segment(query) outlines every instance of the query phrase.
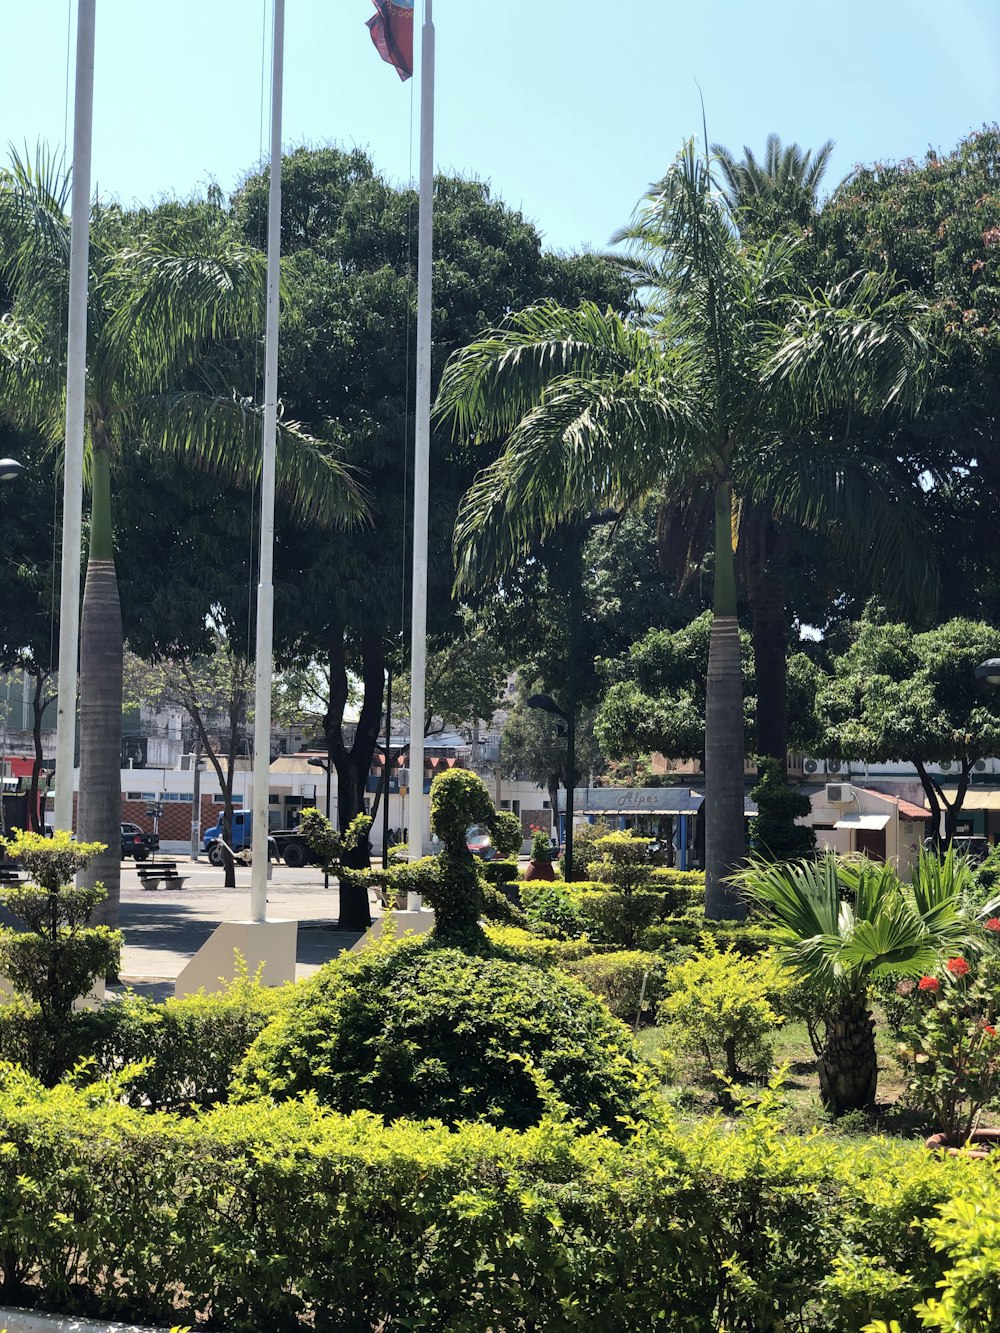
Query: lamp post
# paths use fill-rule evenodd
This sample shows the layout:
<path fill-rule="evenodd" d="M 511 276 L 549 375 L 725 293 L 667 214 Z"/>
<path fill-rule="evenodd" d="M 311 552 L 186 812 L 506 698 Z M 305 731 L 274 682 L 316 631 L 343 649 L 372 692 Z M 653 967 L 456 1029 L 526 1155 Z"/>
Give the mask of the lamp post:
<path fill-rule="evenodd" d="M 0 481 L 8 481 L 16 479 L 24 473 L 24 465 L 17 460 L 9 457 L 0 459 Z"/>
<path fill-rule="evenodd" d="M 995 687 L 1000 687 L 1000 658 L 991 658 L 980 664 L 975 670 L 975 677 L 977 681 Z"/>
<path fill-rule="evenodd" d="M 549 695 L 537 694 L 529 697 L 526 701 L 528 706 L 561 718 L 566 722 L 567 745 L 567 764 L 566 787 L 567 793 L 566 816 L 566 850 L 564 860 L 564 873 L 566 881 L 572 881 L 573 869 L 573 839 L 575 764 L 575 698 L 571 700 L 569 711 L 562 709 Z M 571 672 L 570 677 L 571 693 L 575 693 L 572 689 L 573 676 Z"/>

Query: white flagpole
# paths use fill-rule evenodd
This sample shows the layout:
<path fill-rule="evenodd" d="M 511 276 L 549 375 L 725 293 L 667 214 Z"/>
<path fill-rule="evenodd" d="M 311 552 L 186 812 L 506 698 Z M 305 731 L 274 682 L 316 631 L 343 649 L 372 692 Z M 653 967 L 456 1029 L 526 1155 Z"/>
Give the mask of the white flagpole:
<path fill-rule="evenodd" d="M 72 830 L 78 658 L 79 651 L 82 509 L 89 247 L 89 225 L 96 0 L 78 0 L 68 313 L 67 368 L 58 676 L 54 829 Z"/>
<path fill-rule="evenodd" d="M 424 759 L 424 722 L 426 695 L 426 646 L 431 369 L 431 321 L 433 241 L 433 202 L 434 32 L 431 0 L 425 0 L 421 50 L 421 99 L 418 240 L 418 306 L 417 315 L 413 551 L 412 569 L 410 731 L 409 759 L 410 785 L 408 850 L 411 860 L 423 855 L 427 802 L 423 789 Z M 420 908 L 419 895 L 409 894 L 408 909 Z"/>
<path fill-rule="evenodd" d="M 274 0 L 271 106 L 271 137 L 267 258 L 267 300 L 262 461 L 259 573 L 256 634 L 252 860 L 251 871 L 251 920 L 257 924 L 267 920 L 268 829 L 273 631 L 273 564 L 280 253 L 281 190 L 281 131 L 283 68 L 284 0 Z"/>

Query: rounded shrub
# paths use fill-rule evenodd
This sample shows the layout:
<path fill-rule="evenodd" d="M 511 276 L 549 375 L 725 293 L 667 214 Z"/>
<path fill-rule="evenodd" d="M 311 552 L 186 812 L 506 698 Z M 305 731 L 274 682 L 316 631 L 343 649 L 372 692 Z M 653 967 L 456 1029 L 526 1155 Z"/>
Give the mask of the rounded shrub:
<path fill-rule="evenodd" d="M 633 1051 L 629 1032 L 578 982 L 554 969 L 407 940 L 338 959 L 299 987 L 295 1001 L 258 1036 L 237 1074 L 233 1093 L 244 1100 L 267 1095 L 280 1101 L 313 1091 L 322 1103 L 338 1111 L 371 1110 L 390 1120 L 436 1118 L 449 1124 L 476 1119 L 521 1130 L 539 1122 L 546 1109 L 560 1108 L 589 1127 L 621 1132 L 620 1117 L 634 1117 L 650 1109 L 647 1077 Z"/>

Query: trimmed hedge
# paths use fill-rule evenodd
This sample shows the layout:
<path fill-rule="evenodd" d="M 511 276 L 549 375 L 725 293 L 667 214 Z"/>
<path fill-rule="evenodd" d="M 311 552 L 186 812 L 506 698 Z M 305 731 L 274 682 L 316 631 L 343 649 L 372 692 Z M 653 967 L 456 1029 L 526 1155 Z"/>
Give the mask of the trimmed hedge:
<path fill-rule="evenodd" d="M 100 1089 L 42 1088 L 10 1068 L 0 1071 L 0 1220 L 0 1274 L 5 1302 L 38 1300 L 45 1309 L 157 1324 L 200 1323 L 241 1333 L 309 1327 L 323 1333 L 405 1328 L 415 1333 L 512 1333 L 516 1330 L 694 1333 L 752 1333 L 792 1327 L 812 1333 L 855 1333 L 871 1319 L 895 1317 L 904 1333 L 921 1328 L 913 1307 L 932 1297 L 950 1261 L 953 1221 L 932 1237 L 926 1223 L 940 1204 L 954 1218 L 969 1187 L 984 1193 L 996 1217 L 998 1187 L 980 1163 L 943 1160 L 920 1149 L 877 1142 L 860 1147 L 782 1134 L 766 1108 L 728 1126 L 713 1120 L 690 1133 L 653 1127 L 624 1144 L 549 1121 L 523 1134 L 473 1124 L 452 1131 L 430 1123 L 385 1125 L 374 1115 L 337 1116 L 311 1101 L 222 1107 L 185 1118 L 136 1112 Z M 970 1218 L 958 1216 L 959 1231 L 969 1236 Z"/>
<path fill-rule="evenodd" d="M 434 1117 L 450 1124 L 475 1118 L 518 1129 L 538 1123 L 548 1107 L 578 1120 L 582 1126 L 621 1135 L 625 1119 L 656 1113 L 648 1070 L 636 1056 L 629 1032 L 578 982 L 560 971 L 490 954 L 481 956 L 416 939 L 371 947 L 359 954 L 342 956 L 296 987 L 292 1003 L 258 1037 L 238 1071 L 232 1093 L 245 1101 L 262 1095 L 283 1101 L 313 1092 L 324 1105 L 343 1112 L 366 1109 L 394 1118 Z"/>
<path fill-rule="evenodd" d="M 665 995 L 666 963 L 660 954 L 635 950 L 631 951 L 613 951 L 572 959 L 560 959 L 560 965 L 606 1003 L 613 1015 L 630 1024 L 635 1024 L 638 1016 L 641 1021 L 653 1021 L 658 1003 Z"/>

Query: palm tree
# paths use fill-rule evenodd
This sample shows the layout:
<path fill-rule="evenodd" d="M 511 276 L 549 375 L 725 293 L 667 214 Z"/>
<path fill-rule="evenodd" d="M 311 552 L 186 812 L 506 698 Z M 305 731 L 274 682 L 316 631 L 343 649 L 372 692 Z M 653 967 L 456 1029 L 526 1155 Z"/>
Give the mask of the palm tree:
<path fill-rule="evenodd" d="M 753 863 L 737 875 L 738 884 L 776 925 L 783 959 L 801 978 L 823 1029 L 822 1038 L 814 1040 L 822 1101 L 837 1115 L 873 1104 L 878 1082 L 872 1006 L 872 984 L 885 976 L 912 977 L 932 970 L 943 957 L 966 948 L 972 920 L 965 907 L 972 877 L 970 864 L 950 851 L 944 859 L 922 853 L 911 884 L 903 885 L 891 865 L 861 859 L 851 862 L 830 854 L 818 860 L 779 864 Z M 982 914 L 989 915 L 995 904 L 989 904 Z"/>
<path fill-rule="evenodd" d="M 744 145 L 744 159 L 739 160 L 724 146 L 715 143 L 711 149 L 722 173 L 724 194 L 730 211 L 737 221 L 742 235 L 764 239 L 792 225 L 806 226 L 815 218 L 818 190 L 834 147 L 834 141 L 828 140 L 817 151 L 804 151 L 796 142 L 785 147 L 776 133 L 768 135 L 763 161 L 758 161 L 751 149 Z"/>
<path fill-rule="evenodd" d="M 442 379 L 437 409 L 467 441 L 488 437 L 507 441 L 498 458 L 481 473 L 463 501 L 456 529 L 459 587 L 471 587 L 520 560 L 538 537 L 594 508 L 627 506 L 709 490 L 714 538 L 713 619 L 706 698 L 706 911 L 711 917 L 742 916 L 744 905 L 727 882 L 744 853 L 744 742 L 734 553 L 740 525 L 740 497 L 767 494 L 777 510 L 815 527 L 845 513 L 842 452 L 812 428 L 821 415 L 845 403 L 912 406 L 920 399 L 924 346 L 914 302 L 871 275 L 806 299 L 793 297 L 795 243 L 777 237 L 761 245 L 742 244 L 726 208 L 713 192 L 709 167 L 688 144 L 622 237 L 636 245 L 635 276 L 645 298 L 644 319 L 630 321 L 586 303 L 574 312 L 549 304 L 523 311 L 452 358 Z M 793 434 L 821 453 L 832 482 L 833 511 L 807 486 L 801 456 L 783 443 Z M 891 531 L 870 528 L 885 547 L 896 541 Z M 863 492 L 864 518 L 871 517 L 875 500 Z"/>
<path fill-rule="evenodd" d="M 111 479 L 115 458 L 139 444 L 162 447 L 242 483 L 253 480 L 259 467 L 255 408 L 231 387 L 231 376 L 239 371 L 240 338 L 249 347 L 262 320 L 266 268 L 263 255 L 238 241 L 223 210 L 213 202 L 128 216 L 116 206 L 94 205 L 91 221 L 86 401 L 85 411 L 91 498 L 88 559 L 82 610 L 80 665 L 80 792 L 76 823 L 82 839 L 107 843 L 107 851 L 90 863 L 88 878 L 106 884 L 106 919 L 117 922 L 120 885 L 120 753 L 123 641 L 119 591 L 114 562 Z M 69 224 L 66 211 L 70 183 L 58 163 L 41 151 L 32 165 L 13 155 L 10 168 L 0 173 L 0 282 L 10 291 L 10 308 L 0 327 L 0 401 L 13 420 L 41 429 L 54 445 L 62 438 L 65 380 L 63 336 L 68 286 Z M 344 468 L 294 427 L 285 426 L 277 482 L 305 518 L 346 519 L 357 511 L 358 496 Z"/>

